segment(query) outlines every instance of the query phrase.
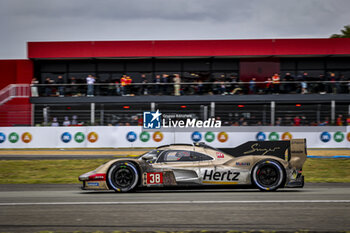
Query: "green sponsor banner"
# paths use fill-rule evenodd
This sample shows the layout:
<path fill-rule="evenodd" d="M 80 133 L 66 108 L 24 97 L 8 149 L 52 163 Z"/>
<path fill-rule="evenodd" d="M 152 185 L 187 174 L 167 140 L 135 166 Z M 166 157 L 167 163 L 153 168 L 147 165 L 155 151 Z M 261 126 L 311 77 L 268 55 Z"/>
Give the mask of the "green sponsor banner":
<path fill-rule="evenodd" d="M 209 131 L 209 132 L 206 133 L 204 137 L 205 139 L 205 141 L 209 142 L 213 142 L 215 140 L 215 136 L 214 133 Z"/>
<path fill-rule="evenodd" d="M 16 143 L 19 139 L 19 135 L 17 133 L 13 132 L 9 134 L 9 141 L 12 143 Z"/>
<path fill-rule="evenodd" d="M 269 140 L 271 141 L 275 141 L 279 140 L 279 136 L 278 133 L 274 132 L 271 132 L 269 135 Z"/>
<path fill-rule="evenodd" d="M 333 137 L 336 142 L 338 142 L 338 143 L 343 141 L 345 137 L 343 133 L 339 131 L 337 131 L 334 135 Z"/>
<path fill-rule="evenodd" d="M 85 139 L 85 135 L 81 132 L 77 132 L 74 136 L 74 140 L 78 143 L 82 143 Z"/>
<path fill-rule="evenodd" d="M 140 136 L 140 140 L 143 142 L 148 142 L 150 139 L 150 134 L 147 132 L 145 131 L 141 133 Z"/>

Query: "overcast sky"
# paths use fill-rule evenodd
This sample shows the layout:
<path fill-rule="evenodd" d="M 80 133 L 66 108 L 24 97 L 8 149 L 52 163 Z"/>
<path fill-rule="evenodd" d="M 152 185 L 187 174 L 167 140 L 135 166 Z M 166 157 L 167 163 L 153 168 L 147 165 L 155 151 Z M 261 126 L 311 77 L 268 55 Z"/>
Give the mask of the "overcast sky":
<path fill-rule="evenodd" d="M 237 39 L 268 38 L 324 38 L 339 32 L 344 25 L 350 24 L 350 0 L 344 0 L 122 0 L 0 0 L 0 59 L 10 59 L 27 58 L 26 41 L 76 41 L 107 40 L 161 40 L 174 39 L 178 40 L 187 39 Z"/>

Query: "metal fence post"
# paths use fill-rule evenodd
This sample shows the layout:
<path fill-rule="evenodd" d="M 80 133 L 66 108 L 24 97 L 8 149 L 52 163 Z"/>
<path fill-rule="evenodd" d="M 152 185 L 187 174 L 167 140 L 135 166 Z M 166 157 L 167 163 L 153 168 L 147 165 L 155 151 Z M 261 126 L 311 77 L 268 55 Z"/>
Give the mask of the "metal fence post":
<path fill-rule="evenodd" d="M 333 99 L 331 102 L 331 124 L 334 124 L 335 122 L 335 102 Z"/>
<path fill-rule="evenodd" d="M 215 117 L 215 102 L 211 102 L 210 117 L 213 118 Z"/>
<path fill-rule="evenodd" d="M 91 120 L 91 125 L 94 125 L 95 123 L 95 103 L 91 103 L 91 118 L 90 122 Z"/>
<path fill-rule="evenodd" d="M 271 125 L 274 126 L 275 124 L 275 101 L 271 101 Z"/>

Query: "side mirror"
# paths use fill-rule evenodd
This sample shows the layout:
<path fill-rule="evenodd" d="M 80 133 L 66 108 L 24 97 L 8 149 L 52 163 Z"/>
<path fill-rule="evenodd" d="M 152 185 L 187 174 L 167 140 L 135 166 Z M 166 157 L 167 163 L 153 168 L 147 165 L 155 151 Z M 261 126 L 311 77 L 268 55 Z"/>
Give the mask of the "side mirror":
<path fill-rule="evenodd" d="M 150 160 L 154 159 L 154 156 L 153 155 L 146 155 L 142 157 L 142 159 L 148 161 L 146 160 Z"/>

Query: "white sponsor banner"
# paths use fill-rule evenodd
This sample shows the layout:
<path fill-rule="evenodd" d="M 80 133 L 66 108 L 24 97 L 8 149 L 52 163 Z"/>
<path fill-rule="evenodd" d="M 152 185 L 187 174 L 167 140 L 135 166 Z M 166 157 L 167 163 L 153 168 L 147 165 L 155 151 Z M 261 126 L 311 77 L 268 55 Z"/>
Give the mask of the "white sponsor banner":
<path fill-rule="evenodd" d="M 214 131 L 207 129 L 180 130 L 175 132 L 163 131 L 144 131 L 143 127 L 135 126 L 123 126 L 119 127 L 101 126 L 93 126 L 89 127 L 0 127 L 0 148 L 112 148 L 135 147 L 155 147 L 167 144 L 182 143 L 204 142 L 209 145 L 215 147 L 224 148 L 235 147 L 247 141 L 264 140 L 284 140 L 292 138 L 306 138 L 308 148 L 350 148 L 350 127 L 251 127 L 247 126 L 243 127 L 222 127 L 218 130 Z"/>

